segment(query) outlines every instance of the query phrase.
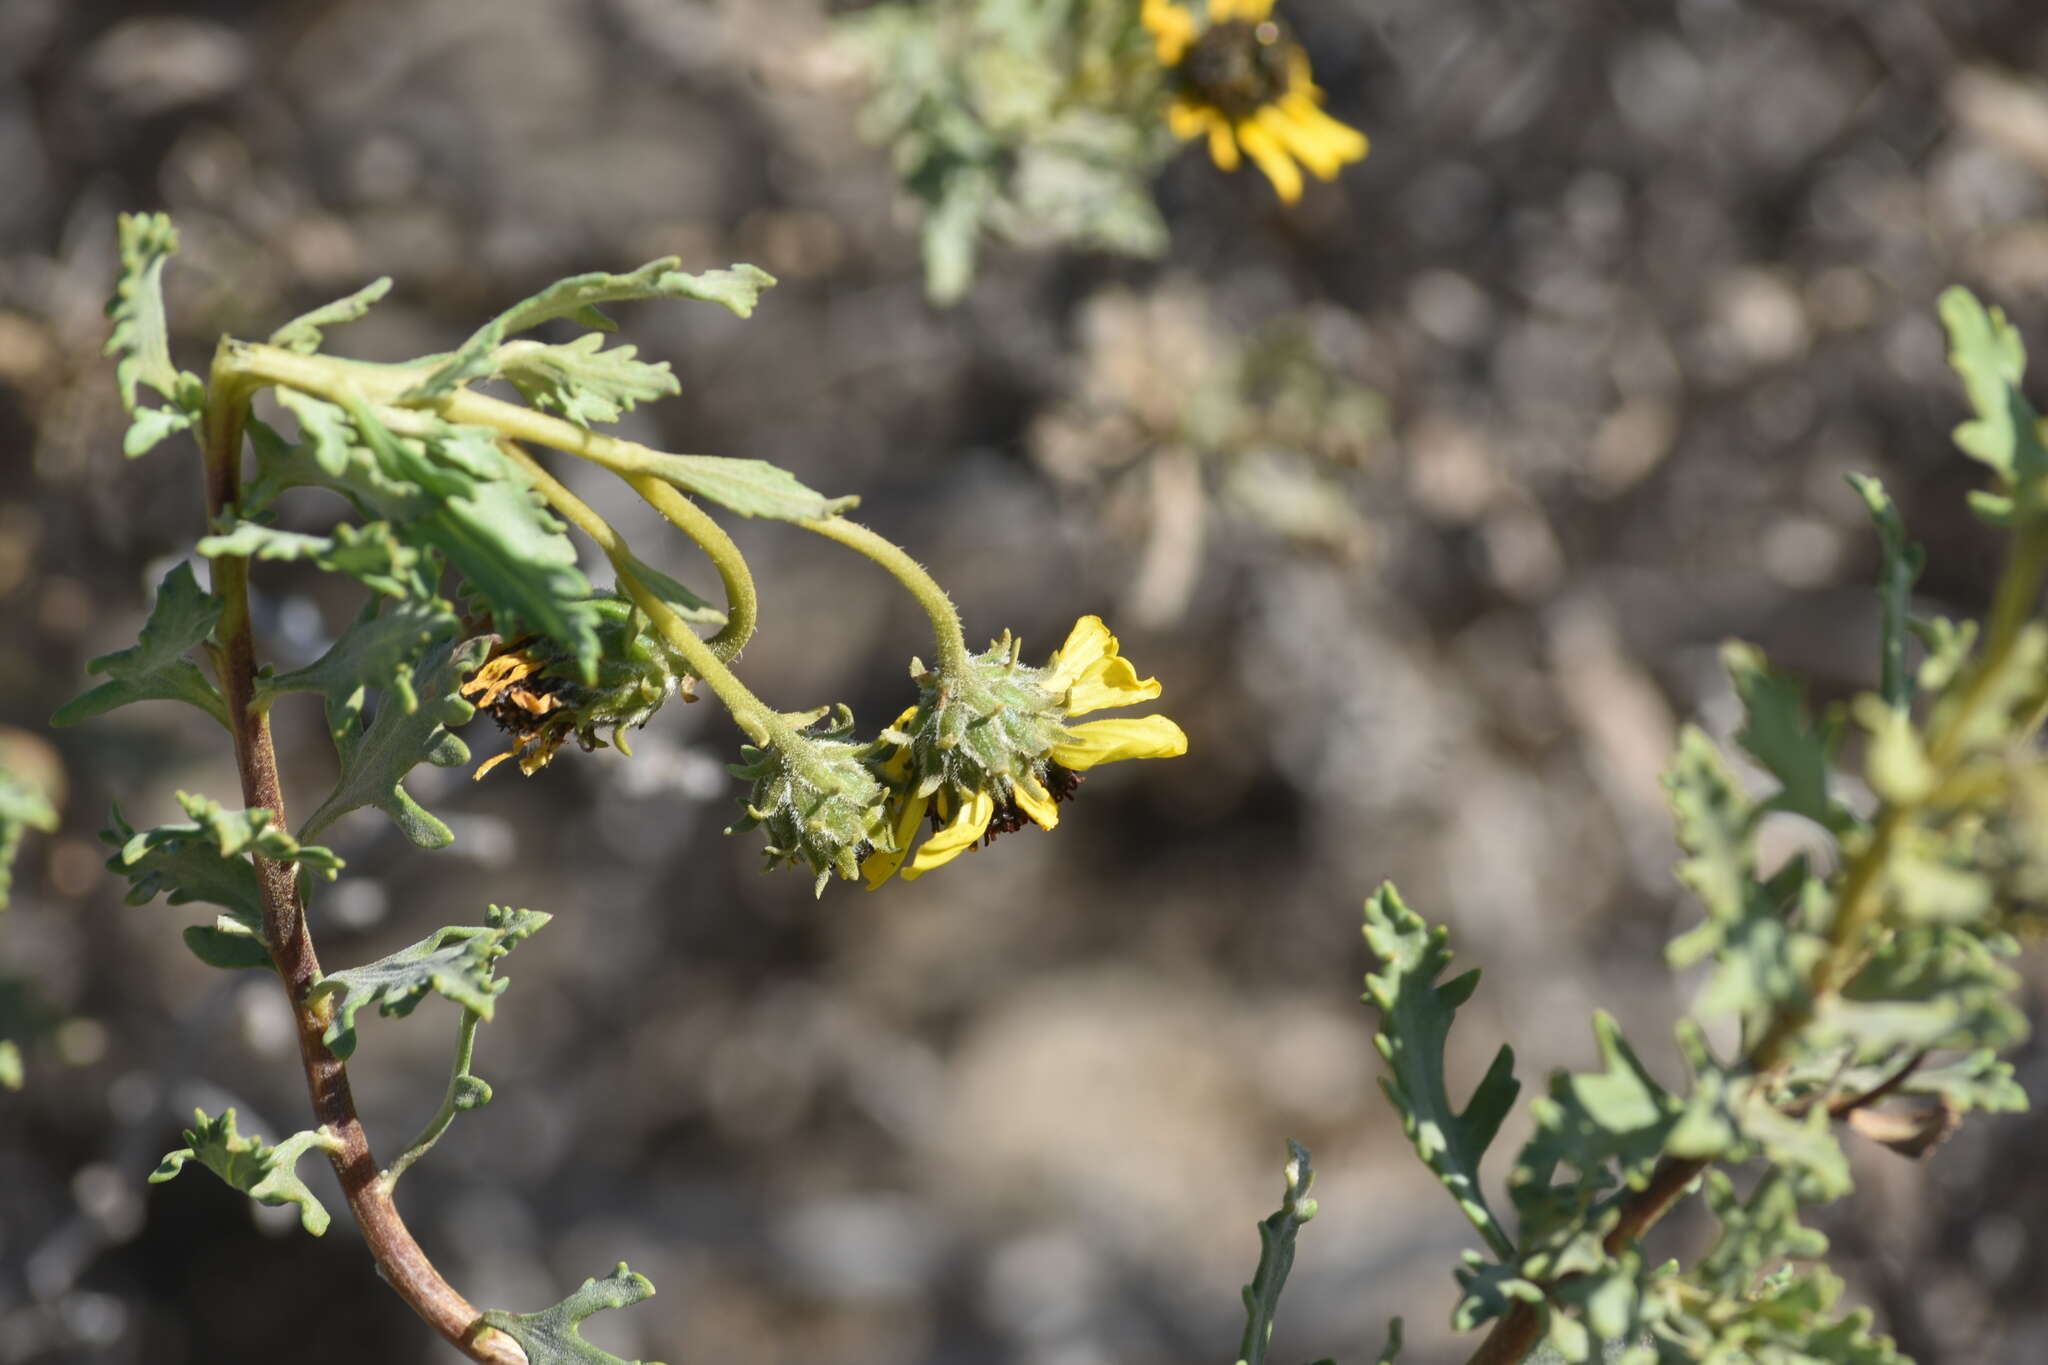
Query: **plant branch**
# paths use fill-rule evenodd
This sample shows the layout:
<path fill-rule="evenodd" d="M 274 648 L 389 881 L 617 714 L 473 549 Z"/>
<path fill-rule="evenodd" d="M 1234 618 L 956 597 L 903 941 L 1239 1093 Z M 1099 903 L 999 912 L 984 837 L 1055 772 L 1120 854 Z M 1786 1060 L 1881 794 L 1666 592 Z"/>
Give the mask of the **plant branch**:
<path fill-rule="evenodd" d="M 471 1009 L 464 1008 L 458 1027 L 458 1041 L 456 1057 L 442 1103 L 422 1131 L 383 1173 L 382 1182 L 387 1195 L 407 1169 L 431 1149 L 451 1124 L 457 1113 L 489 1098 L 488 1087 L 481 1090 L 481 1099 L 476 1098 L 481 1083 L 471 1073 L 476 1036 L 483 1017 Z M 472 1098 L 469 1104 L 463 1103 L 466 1094 Z"/>
<path fill-rule="evenodd" d="M 1750 1050 L 1745 1065 L 1752 1074 L 1766 1073 L 1779 1064 L 1792 1041 L 1812 1020 L 1821 1000 L 1848 985 L 1866 958 L 1865 931 L 1881 914 L 1883 875 L 1897 843 L 1921 810 L 1918 805 L 1886 804 L 1869 837 L 1847 864 L 1826 935 L 1826 949 L 1813 969 L 1805 1001 L 1780 1008 Z M 1961 760 L 1978 709 L 1996 692 L 2000 676 L 2009 666 L 2048 576 L 2048 526 L 2037 518 L 2020 526 L 1995 593 L 1983 650 L 1951 701 L 1938 704 L 1928 727 L 1926 750 L 1940 784 Z M 1638 1241 L 1676 1202 L 1711 1163 L 1704 1160 L 1665 1157 L 1654 1170 L 1649 1185 L 1622 1200 L 1620 1221 L 1602 1243 L 1611 1256 Z M 1511 1365 L 1524 1359 L 1545 1331 L 1542 1308 L 1523 1301 L 1500 1318 L 1466 1365 Z M 1835 1118 L 1880 1099 L 1908 1077 L 1922 1059 L 1918 1054 L 1878 1088 L 1829 1106 Z"/>
<path fill-rule="evenodd" d="M 438 1272 L 405 1225 L 381 1179 L 353 1101 L 345 1066 L 322 1042 L 331 1010 L 325 1001 L 308 1003 L 308 994 L 321 975 L 292 864 L 256 857 L 265 941 L 292 1007 L 315 1121 L 329 1129 L 343 1145 L 329 1157 L 352 1212 L 382 1274 L 413 1309 L 449 1342 L 486 1365 L 525 1365 L 524 1353 L 501 1332 L 476 1330 L 480 1313 Z M 237 766 L 246 806 L 270 810 L 277 827 L 287 827 L 279 773 L 266 710 L 254 704 L 256 668 L 246 558 L 225 555 L 211 560 L 212 590 L 224 606 L 216 631 L 215 662 L 232 725 Z M 232 344 L 224 342 L 216 357 L 202 443 L 209 520 L 220 518 L 239 497 L 241 450 L 251 384 L 227 364 Z"/>

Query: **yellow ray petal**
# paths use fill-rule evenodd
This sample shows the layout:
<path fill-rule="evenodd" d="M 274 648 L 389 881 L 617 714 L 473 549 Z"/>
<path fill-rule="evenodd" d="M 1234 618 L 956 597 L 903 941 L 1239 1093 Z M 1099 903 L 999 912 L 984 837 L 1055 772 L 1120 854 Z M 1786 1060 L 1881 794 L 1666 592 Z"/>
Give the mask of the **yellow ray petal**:
<path fill-rule="evenodd" d="M 1129 718 L 1119 718 L 1088 722 L 1071 728 L 1068 740 L 1053 747 L 1048 756 L 1051 761 L 1073 771 L 1084 771 L 1102 763 L 1132 759 L 1173 757 L 1187 752 L 1187 737 L 1176 723 L 1162 715 Z"/>
<path fill-rule="evenodd" d="M 915 834 L 928 809 L 929 797 L 913 797 L 903 802 L 893 827 L 895 851 L 877 850 L 862 862 L 860 869 L 870 891 L 876 889 L 895 875 L 908 854 Z"/>
<path fill-rule="evenodd" d="M 1364 159 L 1370 145 L 1363 134 L 1328 115 L 1309 96 L 1292 94 L 1261 112 L 1262 121 L 1270 116 L 1276 121 L 1273 129 L 1301 161 L 1322 179 L 1332 179 L 1341 165 Z"/>
<path fill-rule="evenodd" d="M 979 841 L 995 813 L 994 799 L 989 793 L 977 791 L 958 811 L 947 824 L 927 838 L 918 849 L 909 866 L 899 872 L 901 880 L 910 881 L 953 860 Z"/>
<path fill-rule="evenodd" d="M 1066 640 L 1048 663 L 1048 670 L 1041 684 L 1047 691 L 1057 694 L 1063 692 L 1077 682 L 1087 668 L 1101 658 L 1114 656 L 1117 648 L 1116 640 L 1099 616 L 1089 615 L 1078 620 Z"/>
<path fill-rule="evenodd" d="M 1048 830 L 1055 828 L 1058 822 L 1057 806 L 1048 793 L 1032 779 L 1027 777 L 1016 781 L 1013 787 L 1012 798 L 1019 809 L 1029 818 L 1043 829 Z"/>
<path fill-rule="evenodd" d="M 1212 112 L 1208 128 L 1210 153 L 1213 163 L 1224 172 L 1235 172 L 1241 163 L 1238 145 L 1229 122 L 1221 114 Z"/>
<path fill-rule="evenodd" d="M 1179 140 L 1189 141 L 1224 123 L 1220 114 L 1214 109 L 1184 96 L 1176 96 L 1169 106 L 1167 112 L 1169 128 Z"/>
<path fill-rule="evenodd" d="M 1333 156 L 1312 125 L 1295 119 L 1279 105 L 1269 105 L 1259 110 L 1254 117 L 1261 128 L 1268 132 L 1285 151 L 1320 179 L 1328 181 L 1334 177 L 1342 163 Z"/>
<path fill-rule="evenodd" d="M 1237 141 L 1271 182 L 1282 201 L 1290 205 L 1299 202 L 1303 186 L 1299 168 L 1274 135 L 1253 118 L 1240 121 L 1235 128 Z"/>
<path fill-rule="evenodd" d="M 1197 33 L 1197 25 L 1193 16 L 1185 7 L 1170 0 L 1144 0 L 1141 10 L 1141 24 L 1154 35 L 1157 60 L 1163 67 L 1178 66 Z"/>
<path fill-rule="evenodd" d="M 1113 656 L 1100 659 L 1083 672 L 1066 694 L 1064 709 L 1069 716 L 1083 715 L 1097 710 L 1153 700 L 1160 695 L 1161 687 L 1156 678 L 1139 679 L 1128 659 Z"/>

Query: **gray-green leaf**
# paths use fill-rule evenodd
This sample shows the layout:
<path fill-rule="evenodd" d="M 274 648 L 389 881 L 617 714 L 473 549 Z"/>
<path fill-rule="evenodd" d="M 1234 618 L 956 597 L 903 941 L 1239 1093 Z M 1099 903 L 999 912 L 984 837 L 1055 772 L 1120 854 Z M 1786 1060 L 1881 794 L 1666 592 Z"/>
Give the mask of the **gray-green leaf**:
<path fill-rule="evenodd" d="M 122 270 L 106 312 L 114 324 L 103 353 L 117 358 L 116 378 L 121 400 L 133 423 L 122 443 L 125 455 L 139 456 L 173 432 L 190 427 L 205 410 L 204 386 L 196 376 L 178 370 L 171 361 L 161 279 L 165 264 L 179 247 L 178 233 L 167 214 L 124 214 L 117 220 Z M 142 407 L 136 390 L 145 385 L 169 401 L 169 407 Z"/>
<path fill-rule="evenodd" d="M 149 1178 L 151 1184 L 174 1179 L 189 1161 L 197 1161 L 232 1187 L 267 1205 L 298 1204 L 302 1226 L 310 1235 L 321 1236 L 330 1224 L 328 1212 L 296 1173 L 296 1162 L 314 1147 L 330 1153 L 342 1151 L 342 1141 L 325 1128 L 298 1132 L 274 1147 L 238 1134 L 233 1107 L 211 1120 L 203 1110 L 195 1110 L 196 1127 L 184 1133 L 188 1146 L 167 1154 Z"/>
<path fill-rule="evenodd" d="M 58 826 L 58 814 L 42 787 L 0 766 L 0 911 L 8 907 L 13 864 L 27 829 L 35 829 L 46 833 L 55 831 Z"/>
<path fill-rule="evenodd" d="M 773 277 L 749 264 L 693 275 L 679 270 L 680 258 L 667 256 L 626 274 L 591 273 L 563 279 L 491 320 L 470 337 L 451 358 L 407 394 L 405 401 L 425 404 L 449 394 L 463 384 L 491 377 L 499 371 L 500 348 L 508 337 L 551 320 L 569 318 L 597 331 L 612 332 L 616 325 L 599 309 L 601 304 L 645 299 L 682 298 L 718 303 L 742 318 L 750 316 L 761 292 L 775 283 Z"/>
<path fill-rule="evenodd" d="M 516 1314 L 494 1309 L 480 1314 L 481 1322 L 512 1337 L 523 1349 L 531 1365 L 643 1365 L 643 1361 L 625 1362 L 581 1339 L 579 1324 L 601 1310 L 625 1308 L 655 1295 L 655 1287 L 644 1277 L 632 1272 L 623 1260 L 605 1279 L 587 1279 L 573 1295 L 550 1308 L 532 1314 Z"/>
<path fill-rule="evenodd" d="M 392 284 L 391 277 L 381 277 L 349 295 L 321 306 L 287 323 L 271 335 L 269 344 L 306 355 L 317 352 L 323 342 L 325 328 L 359 320 L 373 305 L 387 294 Z"/>
<path fill-rule="evenodd" d="M 1436 980 L 1452 960 L 1445 927 L 1431 927 L 1404 903 L 1391 883 L 1382 885 L 1365 905 L 1365 939 L 1382 963 L 1381 973 L 1366 976 L 1367 998 L 1382 1011 L 1375 1043 L 1394 1075 L 1381 1081 L 1418 1156 L 1437 1176 L 1497 1255 L 1512 1256 L 1514 1243 L 1487 1204 L 1479 1182 L 1480 1161 L 1519 1092 L 1521 1084 L 1512 1077 L 1513 1049 L 1503 1045 L 1461 1114 L 1452 1104 L 1444 1067 L 1445 1044 L 1457 1010 L 1471 995 L 1480 980 L 1477 968 L 1440 985 Z"/>
<path fill-rule="evenodd" d="M 679 393 L 680 387 L 667 362 L 650 363 L 636 359 L 637 349 L 629 344 L 602 351 L 603 335 L 589 332 L 562 346 L 526 341 L 507 343 L 497 354 L 498 376 L 509 380 L 537 408 L 553 411 L 586 429 L 594 422 L 613 422 L 640 403 Z"/>
<path fill-rule="evenodd" d="M 850 495 L 831 499 L 805 486 L 786 470 L 763 461 L 743 458 L 666 454 L 652 451 L 641 463 L 646 473 L 744 516 L 793 521 L 823 519 L 855 506 L 860 499 Z"/>
<path fill-rule="evenodd" d="M 352 717 L 363 703 L 352 689 L 328 715 L 343 765 L 338 784 L 302 828 L 307 838 L 347 812 L 369 805 L 385 812 L 416 847 L 443 848 L 454 838 L 446 825 L 417 804 L 401 785 L 406 775 L 423 760 L 443 767 L 457 766 L 470 758 L 467 745 L 450 731 L 469 721 L 476 709 L 457 691 L 464 678 L 477 667 L 488 647 L 487 636 L 465 641 L 445 640 L 429 648 L 411 682 L 416 695 L 409 697 L 397 689 L 387 692 L 367 727 Z M 338 688 L 347 678 L 338 676 L 333 684 Z"/>
<path fill-rule="evenodd" d="M 450 926 L 397 953 L 368 964 L 323 976 L 308 994 L 309 1002 L 333 996 L 335 1004 L 323 1041 L 337 1057 L 347 1059 L 358 1043 L 354 1018 L 360 1009 L 374 1003 L 385 1016 L 408 1016 L 429 993 L 438 993 L 488 1021 L 492 1016 L 495 999 L 510 983 L 494 976 L 494 963 L 550 920 L 550 915 L 530 910 L 510 910 L 495 906 L 488 911 L 486 926 Z"/>
<path fill-rule="evenodd" d="M 183 701 L 202 709 L 224 727 L 230 729 L 226 704 L 212 682 L 185 655 L 209 636 L 222 611 L 222 604 L 199 587 L 188 563 L 179 563 L 163 579 L 150 615 L 135 646 L 89 661 L 87 672 L 107 675 L 109 680 L 67 703 L 51 717 L 51 725 L 66 726 L 89 720 L 132 702 L 161 699 Z"/>

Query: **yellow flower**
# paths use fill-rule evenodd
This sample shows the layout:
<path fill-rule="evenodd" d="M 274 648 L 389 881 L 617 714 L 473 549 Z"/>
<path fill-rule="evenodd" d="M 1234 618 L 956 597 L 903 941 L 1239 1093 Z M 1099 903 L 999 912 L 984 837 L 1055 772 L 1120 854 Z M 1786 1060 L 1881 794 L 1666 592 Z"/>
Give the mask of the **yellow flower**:
<path fill-rule="evenodd" d="M 1177 77 L 1177 90 L 1167 112 L 1169 127 L 1183 141 L 1206 135 L 1212 161 L 1225 172 L 1238 169 L 1241 153 L 1251 158 L 1287 204 L 1298 202 L 1303 188 L 1300 166 L 1328 182 L 1344 165 L 1364 158 L 1370 146 L 1364 135 L 1327 115 L 1321 107 L 1323 93 L 1314 82 L 1306 53 L 1272 14 L 1273 0 L 1208 0 L 1205 19 L 1199 21 L 1186 5 L 1169 0 L 1142 0 L 1141 21 L 1154 38 L 1157 60 Z"/>
<path fill-rule="evenodd" d="M 947 863 L 985 839 L 1020 828 L 1027 819 L 1048 831 L 1058 823 L 1057 803 L 1073 795 L 1086 771 L 1100 764 L 1127 759 L 1173 757 L 1187 752 L 1186 734 L 1173 721 L 1161 715 L 1103 719 L 1067 726 L 1065 719 L 1157 698 L 1161 689 L 1156 679 L 1140 679 L 1131 663 L 1118 654 L 1118 642 L 1099 617 L 1087 616 L 1078 621 L 1067 639 L 1042 670 L 1021 669 L 1007 640 L 975 661 L 1002 679 L 1007 707 L 1027 714 L 1008 717 L 1010 735 L 1041 733 L 1032 720 L 1043 719 L 1046 739 L 1039 751 L 1014 754 L 1015 762 L 999 767 L 1000 755 L 989 755 L 971 769 L 973 776 L 917 781 L 917 747 L 911 727 L 934 716 L 927 703 L 906 709 L 886 734 L 896 748 L 875 766 L 883 782 L 897 791 L 892 822 L 894 849 L 877 849 L 861 865 L 871 890 L 895 875 L 909 881 Z M 1003 730 L 992 714 L 968 729 L 979 736 Z M 911 853 L 917 830 L 929 815 L 937 828 Z M 955 744 L 949 754 L 971 746 Z"/>

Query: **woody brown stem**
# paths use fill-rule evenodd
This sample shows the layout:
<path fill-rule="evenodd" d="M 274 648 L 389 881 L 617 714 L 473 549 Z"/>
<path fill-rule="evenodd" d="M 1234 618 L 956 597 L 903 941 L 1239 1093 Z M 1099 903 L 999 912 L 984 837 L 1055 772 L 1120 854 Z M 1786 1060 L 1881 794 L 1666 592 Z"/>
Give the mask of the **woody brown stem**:
<path fill-rule="evenodd" d="M 331 1017 L 331 1003 L 307 999 L 321 972 L 297 887 L 296 864 L 255 857 L 262 906 L 264 939 L 293 1009 L 307 1084 L 316 1120 L 343 1143 L 329 1156 L 352 1213 L 384 1278 L 429 1325 L 472 1359 L 492 1365 L 527 1365 L 524 1353 L 507 1336 L 481 1326 L 478 1312 L 438 1271 L 406 1227 L 381 1176 L 354 1105 L 345 1066 L 322 1042 Z M 232 727 L 236 760 L 246 807 L 271 811 L 274 827 L 287 828 L 281 783 L 266 709 L 254 704 L 256 666 L 245 557 L 223 556 L 211 560 L 212 592 L 222 603 L 213 657 Z M 217 360 L 204 431 L 205 481 L 209 520 L 217 520 L 238 499 L 242 440 L 249 388 Z"/>

